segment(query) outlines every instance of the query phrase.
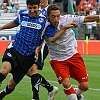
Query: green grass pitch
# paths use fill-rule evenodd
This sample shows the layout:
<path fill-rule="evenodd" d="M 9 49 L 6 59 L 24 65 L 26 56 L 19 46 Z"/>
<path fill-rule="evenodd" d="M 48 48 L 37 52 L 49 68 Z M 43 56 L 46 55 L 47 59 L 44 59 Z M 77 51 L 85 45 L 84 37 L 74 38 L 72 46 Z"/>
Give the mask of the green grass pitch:
<path fill-rule="evenodd" d="M 83 93 L 83 94 L 85 98 L 85 100 L 100 100 L 100 55 L 82 55 L 83 58 L 85 62 L 88 74 L 89 74 L 89 82 L 90 88 L 87 92 Z M 32 92 L 31 87 L 30 78 L 29 78 L 26 76 L 25 76 L 22 81 L 18 84 L 14 92 L 4 98 L 3 100 L 31 100 L 32 98 Z M 50 66 L 49 61 L 49 56 L 48 56 L 45 61 L 44 69 L 41 71 L 38 72 L 45 77 L 51 84 L 57 86 L 59 89 L 58 93 L 55 96 L 54 100 L 68 100 L 63 92 L 63 88 L 62 85 L 58 84 L 57 79 L 54 72 L 53 71 Z M 41 86 L 40 87 L 40 100 L 48 100 L 47 97 L 47 90 Z M 10 73 L 5 80 L 3 82 L 1 88 L 0 86 L 0 90 L 2 90 L 4 88 L 8 81 L 10 76 Z M 78 84 L 75 80 L 71 79 L 71 84 L 72 82 L 73 87 L 77 87 L 77 83 Z M 1 66 L 1 57 L 3 56 L 0 56 L 0 68 Z"/>

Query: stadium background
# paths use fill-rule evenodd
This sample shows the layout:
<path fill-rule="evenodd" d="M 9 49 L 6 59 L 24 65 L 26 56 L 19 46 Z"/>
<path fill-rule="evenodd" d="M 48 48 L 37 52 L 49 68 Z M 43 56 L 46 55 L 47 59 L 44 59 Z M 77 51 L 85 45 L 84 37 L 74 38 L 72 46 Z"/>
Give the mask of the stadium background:
<path fill-rule="evenodd" d="M 77 29 L 74 29 L 77 41 L 78 41 L 78 50 L 80 54 L 93 54 L 91 55 L 96 54 L 94 55 L 100 54 L 100 32 L 99 23 L 98 26 L 98 33 L 96 33 L 95 32 L 94 37 L 96 37 L 96 40 L 89 40 L 90 34 L 87 34 L 86 27 L 86 23 L 81 24 Z M 5 49 L 10 41 L 13 40 L 15 34 L 19 29 L 19 27 L 14 27 L 16 28 L 8 29 L 7 29 L 0 31 L 0 55 L 2 55 Z M 6 23 L 7 23 L 16 18 L 17 14 L 15 13 L 3 13 L 3 10 L 0 10 L 1 14 L 0 19 L 0 26 L 5 24 Z M 59 7 L 61 11 L 61 13 L 62 15 L 66 13 L 63 10 L 62 0 L 49 0 L 50 4 L 53 3 L 57 4 Z M 68 0 L 68 13 L 73 14 L 75 14 L 75 12 L 74 12 L 71 0 Z M 21 9 L 26 9 L 26 4 L 25 0 L 19 0 L 19 7 L 18 12 Z M 80 4 L 82 4 L 81 1 L 78 7 L 80 10 L 81 12 L 81 9 L 80 9 L 82 5 Z M 97 1 L 95 0 L 89 0 L 90 3 L 93 4 L 93 2 Z M 8 8 L 11 9 L 10 5 Z M 86 40 L 87 35 L 88 37 Z"/>
<path fill-rule="evenodd" d="M 89 79 L 90 89 L 85 93 L 82 94 L 85 96 L 85 100 L 100 100 L 100 66 L 100 40 L 90 40 L 87 38 L 86 37 L 86 33 L 85 24 L 82 24 L 78 29 L 78 35 L 77 33 L 78 39 L 77 38 L 78 44 L 78 50 L 80 54 L 82 54 L 83 59 L 84 59 L 89 76 Z M 11 94 L 4 98 L 6 99 L 3 100 L 31 100 L 32 94 L 30 80 L 31 79 L 26 76 L 25 77 L 16 88 L 16 90 Z M 60 89 L 59 90 L 54 100 L 66 100 L 66 97 L 63 92 L 62 87 L 62 86 L 58 84 L 57 79 L 53 71 L 50 66 L 49 61 L 49 56 L 48 56 L 45 61 L 45 63 L 43 71 L 39 71 L 39 73 L 43 75 L 51 84 L 56 86 Z M 14 34 L 18 31 L 19 27 L 11 29 L 0 31 L 0 55 L 2 55 L 5 49 L 10 41 L 13 41 Z M 10 21 L 16 17 L 15 14 L 8 13 L 8 14 L 1 13 L 0 20 L 0 26 Z M 40 96 L 41 100 L 47 100 L 47 90 L 42 87 L 40 87 Z M 25 0 L 20 0 L 20 5 L 19 9 L 24 9 L 26 7 Z M 9 79 L 10 75 L 11 74 L 9 74 L 6 80 L 5 80 L 0 88 L 1 91 L 5 86 Z M 73 87 L 75 87 L 77 86 L 77 82 L 72 79 L 71 80 Z M 61 9 L 62 12 L 60 13 L 64 14 L 61 3 L 58 3 L 58 5 Z M 0 56 L 0 68 L 2 64 L 1 62 L 2 56 Z"/>

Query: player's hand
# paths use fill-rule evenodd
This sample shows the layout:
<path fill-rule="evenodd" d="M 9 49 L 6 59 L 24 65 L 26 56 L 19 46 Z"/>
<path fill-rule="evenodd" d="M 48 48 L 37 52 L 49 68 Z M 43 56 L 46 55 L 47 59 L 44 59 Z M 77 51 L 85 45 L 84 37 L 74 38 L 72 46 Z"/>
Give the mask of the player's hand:
<path fill-rule="evenodd" d="M 74 28 L 78 27 L 79 26 L 75 23 L 73 22 L 70 23 L 65 26 L 66 28 L 67 29 L 75 27 Z"/>
<path fill-rule="evenodd" d="M 38 46 L 35 51 L 36 58 L 37 56 L 38 58 L 38 53 L 39 53 L 42 47 L 43 46 Z"/>
<path fill-rule="evenodd" d="M 72 24 L 74 28 L 78 27 L 78 24 L 77 24 L 73 22 L 70 24 Z"/>

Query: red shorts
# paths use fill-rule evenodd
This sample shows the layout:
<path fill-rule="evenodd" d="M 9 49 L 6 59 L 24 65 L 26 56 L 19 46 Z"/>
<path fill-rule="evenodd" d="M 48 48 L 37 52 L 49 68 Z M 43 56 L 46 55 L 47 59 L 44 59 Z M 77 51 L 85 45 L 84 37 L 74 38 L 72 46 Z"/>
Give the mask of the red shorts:
<path fill-rule="evenodd" d="M 70 78 L 70 77 L 78 81 L 79 82 L 87 82 L 88 80 L 88 74 L 87 74 L 84 62 L 80 54 L 78 53 L 74 55 L 70 58 L 66 60 L 62 61 L 51 60 L 50 63 L 52 67 L 55 72 L 58 79 L 58 83 L 59 81 L 60 85 L 65 78 Z"/>

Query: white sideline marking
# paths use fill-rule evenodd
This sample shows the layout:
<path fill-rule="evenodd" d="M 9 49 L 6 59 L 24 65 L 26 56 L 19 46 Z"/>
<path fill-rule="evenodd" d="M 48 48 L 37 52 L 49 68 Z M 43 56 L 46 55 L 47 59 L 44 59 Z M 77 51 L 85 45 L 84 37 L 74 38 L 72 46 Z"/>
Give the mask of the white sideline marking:
<path fill-rule="evenodd" d="M 93 88 L 89 88 L 90 90 L 99 91 L 100 91 L 100 89 Z M 47 80 L 49 82 L 55 83 L 59 84 L 59 83 L 55 81 Z M 76 87 L 78 86 L 76 85 L 72 85 Z"/>
<path fill-rule="evenodd" d="M 93 88 L 89 88 L 89 90 L 100 91 L 100 89 Z M 46 81 L 54 83 L 59 84 L 59 83 L 55 81 L 48 80 Z M 27 76 L 25 76 L 25 78 L 30 78 Z M 76 85 L 72 85 L 76 87 L 78 86 Z"/>

